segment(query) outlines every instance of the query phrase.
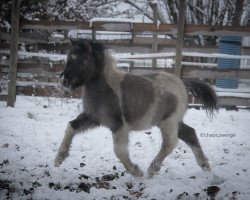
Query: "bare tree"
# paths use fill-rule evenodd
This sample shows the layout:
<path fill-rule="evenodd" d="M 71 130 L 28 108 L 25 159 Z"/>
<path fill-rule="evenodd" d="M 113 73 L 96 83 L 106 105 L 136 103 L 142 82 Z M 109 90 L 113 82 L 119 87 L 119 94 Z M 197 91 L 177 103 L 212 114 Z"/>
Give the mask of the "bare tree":
<path fill-rule="evenodd" d="M 250 0 L 186 0 L 186 24 L 212 25 L 246 25 L 248 21 L 250 9 Z M 178 21 L 178 16 L 179 0 L 158 0 L 158 20 L 162 23 L 172 23 L 176 24 Z M 143 15 L 147 16 L 148 20 L 153 20 L 152 16 L 152 7 L 151 0 L 146 1 L 136 0 L 124 0 L 122 1 L 134 7 Z M 213 44 L 210 37 L 205 38 L 200 36 L 197 36 L 192 39 L 194 43 L 201 45 Z"/>

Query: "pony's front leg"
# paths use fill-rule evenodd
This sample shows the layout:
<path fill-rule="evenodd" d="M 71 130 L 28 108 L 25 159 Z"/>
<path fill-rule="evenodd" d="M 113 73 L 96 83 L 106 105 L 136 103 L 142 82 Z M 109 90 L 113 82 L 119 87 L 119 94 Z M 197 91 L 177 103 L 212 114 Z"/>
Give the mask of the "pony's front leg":
<path fill-rule="evenodd" d="M 112 134 L 114 143 L 114 151 L 117 157 L 122 163 L 128 173 L 132 174 L 134 176 L 138 177 L 142 177 L 143 175 L 143 173 L 139 167 L 133 163 L 132 162 L 129 157 L 128 148 L 128 131 L 125 130 L 125 128 L 121 128 L 121 129 L 117 131 Z"/>
<path fill-rule="evenodd" d="M 93 128 L 99 125 L 99 124 L 95 119 L 94 121 L 91 117 L 84 113 L 82 113 L 74 120 L 68 123 L 68 125 L 65 131 L 65 133 L 64 137 L 57 154 L 54 161 L 54 166 L 57 167 L 62 164 L 63 161 L 69 156 L 69 152 L 70 146 L 72 142 L 73 138 L 76 133 L 81 131 L 85 131 L 88 129 Z"/>
<path fill-rule="evenodd" d="M 59 167 L 62 163 L 69 155 L 69 149 L 73 138 L 76 132 L 76 130 L 72 128 L 72 127 L 71 123 L 68 123 L 67 128 L 66 128 L 64 137 L 57 154 L 54 161 L 54 165 L 55 167 Z"/>

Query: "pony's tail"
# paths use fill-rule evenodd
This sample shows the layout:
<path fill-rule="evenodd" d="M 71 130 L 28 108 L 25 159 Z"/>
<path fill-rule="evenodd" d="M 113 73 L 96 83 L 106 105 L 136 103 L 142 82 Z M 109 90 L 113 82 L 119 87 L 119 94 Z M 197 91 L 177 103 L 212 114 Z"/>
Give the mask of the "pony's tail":
<path fill-rule="evenodd" d="M 213 116 L 215 110 L 216 111 L 217 109 L 217 105 L 218 101 L 217 96 L 214 90 L 214 89 L 204 82 L 198 79 L 193 79 L 191 80 L 183 80 L 188 92 L 190 92 L 197 100 L 201 102 L 207 112 L 210 116 Z"/>

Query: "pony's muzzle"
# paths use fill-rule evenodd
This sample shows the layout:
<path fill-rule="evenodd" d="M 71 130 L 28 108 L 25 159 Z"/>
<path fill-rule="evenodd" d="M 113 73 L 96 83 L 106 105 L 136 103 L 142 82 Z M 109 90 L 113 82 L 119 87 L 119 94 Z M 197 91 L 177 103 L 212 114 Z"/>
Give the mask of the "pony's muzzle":
<path fill-rule="evenodd" d="M 68 80 L 65 76 L 63 71 L 60 75 L 60 83 L 64 86 L 66 87 L 68 84 Z"/>

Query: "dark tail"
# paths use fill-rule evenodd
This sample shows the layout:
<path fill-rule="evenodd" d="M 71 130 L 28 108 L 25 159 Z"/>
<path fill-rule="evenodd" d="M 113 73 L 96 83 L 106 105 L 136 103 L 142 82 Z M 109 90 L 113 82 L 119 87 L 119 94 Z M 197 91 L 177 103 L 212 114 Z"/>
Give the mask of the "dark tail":
<path fill-rule="evenodd" d="M 183 80 L 188 92 L 189 92 L 199 101 L 200 101 L 209 115 L 212 116 L 215 110 L 217 110 L 217 103 L 218 101 L 216 93 L 215 93 L 214 89 L 204 82 L 198 79 L 193 79 L 191 80 Z"/>

